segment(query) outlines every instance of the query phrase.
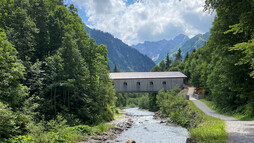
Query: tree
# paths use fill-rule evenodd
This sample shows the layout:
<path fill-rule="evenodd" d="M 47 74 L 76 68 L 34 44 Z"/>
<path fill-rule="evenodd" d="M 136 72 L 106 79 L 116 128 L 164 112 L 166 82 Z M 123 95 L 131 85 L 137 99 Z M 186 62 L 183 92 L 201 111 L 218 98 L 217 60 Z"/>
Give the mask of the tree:
<path fill-rule="evenodd" d="M 1 114 L 0 123 L 0 138 L 1 136 L 0 142 L 2 138 L 7 138 L 14 134 L 15 134 L 15 128 L 17 128 L 17 127 L 15 123 L 16 118 L 17 118 L 14 114 L 12 110 L 6 105 L 1 102 L 0 103 L 0 116 Z"/>
<path fill-rule="evenodd" d="M 161 70 L 161 71 L 165 71 L 166 69 L 166 65 L 164 60 L 162 60 L 159 64 L 159 66 Z"/>
<path fill-rule="evenodd" d="M 184 62 L 185 61 L 189 58 L 189 53 L 187 52 L 185 56 Z"/>
<path fill-rule="evenodd" d="M 181 49 L 179 48 L 177 52 L 174 60 L 172 66 L 174 67 L 180 64 L 182 61 Z"/>
<path fill-rule="evenodd" d="M 157 65 L 153 67 L 151 71 L 152 72 L 158 72 L 162 71 L 160 66 L 158 65 Z"/>
<path fill-rule="evenodd" d="M 193 50 L 188 59 L 183 62 L 184 66 L 183 72 L 187 75 L 194 86 L 205 88 L 205 92 L 208 96 L 207 97 L 215 103 L 216 107 L 228 112 L 238 112 L 250 116 L 254 115 L 254 108 L 253 87 L 249 86 L 254 84 L 253 77 L 253 42 L 254 28 L 252 20 L 253 18 L 253 4 L 249 1 L 236 1 L 232 2 L 226 1 L 222 1 L 206 0 L 206 9 L 216 9 L 216 13 L 217 15 L 213 23 L 213 27 L 211 29 L 211 35 L 207 44 L 197 50 Z M 180 65 L 176 67 L 180 67 Z"/>
<path fill-rule="evenodd" d="M 113 72 L 120 72 L 116 65 L 115 64 Z"/>
<path fill-rule="evenodd" d="M 0 91 L 1 89 L 0 96 L 0 100 L 6 104 L 11 105 L 9 106 L 15 110 L 20 107 L 22 107 L 26 96 L 27 96 L 27 87 L 26 87 L 21 84 L 21 79 L 22 81 L 25 69 L 25 68 L 17 57 L 18 52 L 16 50 L 11 43 L 7 40 L 7 36 L 6 35 L 2 29 L 0 29 L 0 70 L 0 80 L 1 78 L 0 85 Z"/>
<path fill-rule="evenodd" d="M 169 69 L 172 62 L 169 58 L 169 55 L 167 53 L 166 60 L 166 70 L 168 70 Z"/>
<path fill-rule="evenodd" d="M 179 48 L 177 53 L 175 59 L 181 62 L 182 60 L 182 54 L 181 56 L 182 52 L 181 54 L 181 49 Z"/>

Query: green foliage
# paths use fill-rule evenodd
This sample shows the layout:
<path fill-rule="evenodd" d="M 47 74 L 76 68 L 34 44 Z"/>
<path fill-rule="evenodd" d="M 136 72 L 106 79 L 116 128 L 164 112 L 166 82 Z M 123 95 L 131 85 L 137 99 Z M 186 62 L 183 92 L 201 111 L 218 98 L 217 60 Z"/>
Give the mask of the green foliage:
<path fill-rule="evenodd" d="M 172 62 L 169 58 L 169 55 L 167 53 L 166 60 L 166 64 L 165 62 L 166 66 L 166 70 L 168 70 L 170 67 Z"/>
<path fill-rule="evenodd" d="M 108 131 L 110 129 L 114 128 L 114 125 L 110 124 L 100 124 L 94 127 L 93 128 L 93 133 L 96 134 L 100 134 L 100 133 Z"/>
<path fill-rule="evenodd" d="M 215 102 L 210 101 L 207 99 L 199 99 L 203 102 L 210 108 L 221 114 L 223 114 L 227 116 L 233 116 L 233 117 L 243 121 L 253 121 L 254 119 L 254 117 L 249 116 L 250 114 L 249 115 L 248 111 L 244 113 L 245 112 L 241 113 L 237 112 L 239 111 L 230 110 L 232 111 L 224 110 L 223 110 L 217 107 L 214 103 Z M 244 109 L 244 106 L 243 107 Z"/>
<path fill-rule="evenodd" d="M 254 82 L 253 77 L 253 43 L 254 29 L 253 22 L 249 19 L 253 19 L 253 2 L 247 1 L 235 1 L 233 2 L 206 0 L 206 9 L 216 9 L 216 13 L 217 15 L 213 23 L 213 26 L 210 31 L 211 35 L 208 42 L 203 47 L 192 52 L 184 62 L 174 64 L 168 71 L 180 71 L 187 75 L 187 79 L 194 87 L 203 87 L 205 90 L 204 94 L 213 102 L 218 109 L 224 112 L 232 112 L 246 116 L 253 117 L 254 113 L 253 86 Z"/>
<path fill-rule="evenodd" d="M 34 142 L 46 142 L 55 141 L 76 142 L 80 135 L 74 131 L 68 131 L 69 125 L 86 124 L 93 125 L 112 120 L 115 109 L 115 105 L 114 89 L 109 74 L 107 52 L 106 46 L 102 45 L 97 45 L 94 40 L 89 38 L 84 28 L 85 26 L 78 15 L 77 10 L 73 5 L 66 7 L 61 0 L 3 0 L 0 4 L 0 77 L 0 102 L 7 106 L 1 107 L 6 114 L 3 122 L 11 116 L 15 119 L 15 133 L 6 128 L 8 135 L 4 135 L 4 139 L 19 134 L 18 140 L 34 140 Z M 48 121 L 56 119 L 56 115 L 61 115 L 65 119 L 67 123 L 56 123 L 56 125 L 63 125 L 63 127 L 54 126 L 52 131 L 48 127 Z M 41 119 L 46 120 L 41 123 Z M 33 118 L 33 121 L 29 120 Z"/>
<path fill-rule="evenodd" d="M 177 93 L 181 92 L 179 88 L 175 88 L 174 90 L 165 92 L 160 90 L 157 96 L 157 105 L 159 106 L 161 113 L 162 111 L 162 116 L 167 117 L 168 117 L 177 123 L 185 127 L 196 127 L 199 122 L 197 122 L 201 119 L 198 119 L 195 112 L 191 110 L 188 106 L 188 102 L 185 100 L 184 100 L 182 96 L 178 96 Z"/>
<path fill-rule="evenodd" d="M 190 132 L 191 138 L 198 142 L 205 143 L 228 143 L 228 135 L 225 129 L 226 125 L 225 126 L 225 121 L 222 120 L 214 117 L 209 116 L 204 113 L 199 109 L 196 107 L 192 101 L 188 101 L 188 106 L 189 104 L 190 109 L 197 112 L 197 114 L 202 121 L 196 127 L 192 128 L 190 128 Z"/>
<path fill-rule="evenodd" d="M 1 102 L 0 103 L 0 140 L 1 142 L 1 138 L 6 138 L 11 136 L 9 135 L 15 134 L 17 126 L 16 127 L 16 123 L 15 121 L 17 117 L 15 115 L 10 108 L 9 109 L 7 105 L 6 105 Z"/>
<path fill-rule="evenodd" d="M 162 71 L 160 66 L 158 65 L 157 65 L 153 67 L 151 71 L 152 72 L 158 72 Z"/>
<path fill-rule="evenodd" d="M 254 78 L 254 69 L 253 71 L 254 67 L 254 39 L 253 39 L 251 40 L 249 41 L 251 42 L 245 42 L 234 45 L 235 46 L 231 48 L 231 50 L 240 51 L 241 51 L 244 56 L 244 57 L 241 58 L 239 62 L 236 63 L 236 65 L 243 65 L 247 64 L 251 66 L 248 66 L 253 70 L 249 73 L 250 75 L 250 76 Z"/>
<path fill-rule="evenodd" d="M 117 97 L 116 106 L 117 107 L 123 108 L 126 107 L 138 107 L 142 109 L 148 109 L 152 111 L 157 111 L 158 109 L 156 105 L 155 100 L 154 98 L 151 98 L 152 96 L 156 98 L 156 95 L 149 93 L 127 93 L 123 94 L 119 93 L 115 95 L 117 96 Z"/>
<path fill-rule="evenodd" d="M 149 111 L 151 111 L 155 112 L 159 110 L 159 107 L 157 105 L 157 93 L 149 93 L 149 102 L 148 106 L 149 108 L 148 107 Z"/>
<path fill-rule="evenodd" d="M 21 62 L 17 57 L 17 52 L 15 48 L 13 48 L 12 44 L 8 41 L 6 36 L 4 32 L 0 29 L 0 70 L 0 80 L 1 78 L 0 85 L 0 91 L 1 89 L 0 96 L 0 101 L 7 103 L 11 106 L 11 108 L 15 109 L 22 106 L 24 99 L 27 95 L 27 88 L 20 83 L 23 78 L 24 73 L 23 73 L 25 69 Z"/>
<path fill-rule="evenodd" d="M 138 106 L 139 108 L 144 109 L 149 109 L 149 97 L 147 96 L 142 96 L 139 101 Z"/>
<path fill-rule="evenodd" d="M 49 122 L 43 121 L 38 122 L 40 123 L 32 123 L 27 126 L 28 130 L 28 135 L 18 136 L 6 141 L 13 142 L 25 143 L 38 142 L 59 143 L 62 142 L 75 143 L 80 141 L 87 135 L 93 135 L 108 131 L 109 129 L 114 128 L 114 125 L 108 124 L 100 124 L 96 126 L 92 127 L 85 125 L 81 125 L 70 127 L 67 123 L 67 121 L 60 116 L 57 116 L 56 120 L 50 120 Z"/>
<path fill-rule="evenodd" d="M 11 138 L 11 142 L 19 142 L 23 143 L 38 142 L 47 142 L 51 143 L 60 142 L 73 142 L 71 143 L 77 142 L 82 140 L 82 136 L 88 132 L 83 132 L 87 130 L 81 130 L 85 128 L 85 126 L 81 129 L 80 130 L 80 126 L 76 127 L 70 127 L 66 124 L 66 120 L 65 120 L 60 116 L 58 116 L 56 120 L 52 120 L 48 122 L 42 121 L 38 123 L 32 123 L 27 126 L 28 130 L 29 130 L 27 135 L 23 136 L 19 136 L 12 139 Z M 87 128 L 89 128 L 88 125 Z"/>
<path fill-rule="evenodd" d="M 190 101 L 184 100 L 183 96 L 179 95 L 178 94 L 180 90 L 181 89 L 177 88 L 173 90 L 165 92 L 166 91 L 159 91 L 158 95 L 157 96 L 157 103 L 162 113 L 162 116 L 167 117 L 168 117 L 175 122 L 189 129 L 191 138 L 195 141 L 197 142 L 208 143 L 214 143 L 212 142 L 221 143 L 228 142 L 227 132 L 225 130 L 225 123 L 224 121 L 207 115 L 197 108 L 192 101 Z"/>
<path fill-rule="evenodd" d="M 164 60 L 162 60 L 159 64 L 160 69 L 161 67 L 161 71 L 165 71 L 166 69 L 166 65 Z"/>

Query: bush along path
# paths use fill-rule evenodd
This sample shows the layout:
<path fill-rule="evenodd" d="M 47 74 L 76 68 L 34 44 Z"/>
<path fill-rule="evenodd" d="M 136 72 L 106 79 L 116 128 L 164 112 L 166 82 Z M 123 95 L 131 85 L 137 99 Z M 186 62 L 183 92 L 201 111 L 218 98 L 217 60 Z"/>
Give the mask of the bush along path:
<path fill-rule="evenodd" d="M 190 96 L 190 100 L 201 110 L 206 114 L 210 116 L 218 118 L 226 121 L 226 130 L 228 134 L 229 142 L 232 143 L 253 143 L 254 141 L 254 121 L 241 121 L 235 118 L 228 116 L 222 115 L 210 109 L 206 104 L 201 101 L 198 100 L 194 98 L 193 99 L 194 87 L 189 87 L 188 94 Z"/>
<path fill-rule="evenodd" d="M 180 91 L 180 89 L 173 89 L 175 90 L 165 91 L 159 91 L 156 97 L 157 101 L 156 102 L 159 108 L 160 108 L 160 112 L 156 112 L 156 116 L 158 113 L 161 118 L 170 118 L 165 121 L 168 122 L 173 122 L 186 128 L 189 130 L 189 135 L 191 137 L 186 140 L 187 143 L 197 143 L 195 142 L 204 143 L 228 143 L 228 138 L 227 133 L 225 129 L 225 121 L 214 117 L 209 116 L 204 113 L 198 108 L 196 107 L 192 101 L 186 100 L 183 97 Z"/>

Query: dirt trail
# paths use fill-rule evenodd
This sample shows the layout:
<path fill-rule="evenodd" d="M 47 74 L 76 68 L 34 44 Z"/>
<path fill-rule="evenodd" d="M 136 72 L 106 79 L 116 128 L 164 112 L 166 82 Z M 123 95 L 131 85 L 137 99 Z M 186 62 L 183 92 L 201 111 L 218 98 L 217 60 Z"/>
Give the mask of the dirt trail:
<path fill-rule="evenodd" d="M 190 100 L 192 100 L 196 106 L 206 114 L 214 117 L 219 118 L 226 121 L 226 130 L 228 134 L 229 142 L 232 143 L 254 143 L 254 121 L 241 121 L 232 117 L 222 115 L 212 110 L 204 103 L 194 98 L 193 95 L 195 88 L 193 87 L 189 87 L 188 94 L 190 96 Z"/>

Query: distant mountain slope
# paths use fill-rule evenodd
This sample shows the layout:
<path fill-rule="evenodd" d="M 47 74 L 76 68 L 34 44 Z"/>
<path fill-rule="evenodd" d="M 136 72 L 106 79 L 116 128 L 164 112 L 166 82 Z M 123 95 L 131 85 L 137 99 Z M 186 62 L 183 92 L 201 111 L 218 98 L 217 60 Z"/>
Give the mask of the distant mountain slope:
<path fill-rule="evenodd" d="M 170 53 L 169 54 L 170 59 L 174 59 L 176 53 L 179 48 L 181 49 L 183 58 L 184 59 L 187 52 L 190 54 L 193 50 L 194 49 L 198 49 L 198 48 L 203 46 L 204 45 L 205 45 L 209 38 L 210 34 L 208 31 L 207 33 L 203 34 L 199 34 L 195 36 L 187 41 L 183 43 L 181 43 L 173 48 L 172 51 L 175 51 Z"/>
<path fill-rule="evenodd" d="M 142 54 L 135 49 L 122 42 L 122 41 L 118 39 L 113 37 L 111 34 L 103 32 L 98 30 L 92 29 L 86 26 L 85 25 L 85 29 L 90 37 L 95 39 L 95 40 L 98 45 L 103 44 L 107 46 L 108 51 L 109 65 L 112 72 L 113 69 L 115 64 L 120 70 L 121 71 L 126 71 L 124 72 L 132 71 L 141 72 L 150 71 L 155 65 L 155 63 L 148 57 Z"/>
<path fill-rule="evenodd" d="M 177 36 L 173 39 L 171 40 L 162 40 L 154 42 L 145 41 L 145 42 L 141 44 L 133 45 L 132 47 L 136 49 L 143 54 L 148 56 L 150 58 L 157 64 L 162 60 L 164 59 L 168 52 L 169 54 L 174 52 L 174 50 L 172 51 L 173 48 L 181 43 L 185 42 L 190 39 L 185 35 L 181 34 Z"/>
<path fill-rule="evenodd" d="M 164 58 L 165 60 L 166 55 L 169 54 L 170 59 L 173 60 L 179 48 L 182 50 L 182 55 L 184 59 L 187 52 L 189 53 L 192 52 L 194 48 L 196 49 L 203 46 L 208 40 L 210 35 L 210 33 L 208 32 L 204 34 L 199 34 L 190 39 L 186 36 L 182 34 L 181 34 L 177 36 L 172 40 L 164 40 L 153 42 L 149 42 L 147 41 L 141 44 L 134 45 L 133 47 L 137 49 L 137 50 L 151 58 L 156 64 L 160 63 Z"/>

